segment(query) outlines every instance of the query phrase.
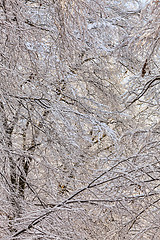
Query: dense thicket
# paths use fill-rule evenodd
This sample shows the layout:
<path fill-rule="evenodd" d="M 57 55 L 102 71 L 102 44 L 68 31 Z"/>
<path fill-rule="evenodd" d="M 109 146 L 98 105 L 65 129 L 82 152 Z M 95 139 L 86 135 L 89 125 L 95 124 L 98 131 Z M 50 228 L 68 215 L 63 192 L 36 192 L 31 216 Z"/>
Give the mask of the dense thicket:
<path fill-rule="evenodd" d="M 33 1 L 0 1 L 0 158 L 0 238 L 5 239 L 85 239 L 115 239 L 159 239 L 160 219 L 160 201 L 159 124 L 159 85 L 160 81 L 159 64 L 159 1 L 109 1 L 57 0 Z"/>

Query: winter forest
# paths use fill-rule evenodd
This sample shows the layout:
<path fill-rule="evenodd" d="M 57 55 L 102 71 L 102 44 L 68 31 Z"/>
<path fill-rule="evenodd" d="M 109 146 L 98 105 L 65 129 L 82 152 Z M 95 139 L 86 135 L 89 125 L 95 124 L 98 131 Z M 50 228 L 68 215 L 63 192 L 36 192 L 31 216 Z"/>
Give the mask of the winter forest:
<path fill-rule="evenodd" d="M 57 0 L 0 0 L 0 239 L 5 240 L 143 240 L 160 240 L 160 90 L 160 0 L 154 0 Z"/>

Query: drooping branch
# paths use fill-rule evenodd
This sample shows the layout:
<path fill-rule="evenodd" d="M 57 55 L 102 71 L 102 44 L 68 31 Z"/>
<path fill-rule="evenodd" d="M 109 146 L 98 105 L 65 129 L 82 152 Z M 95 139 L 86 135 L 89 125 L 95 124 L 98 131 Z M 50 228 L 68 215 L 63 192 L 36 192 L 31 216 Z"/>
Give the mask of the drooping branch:
<path fill-rule="evenodd" d="M 155 86 L 155 84 L 152 83 L 155 83 L 157 80 L 156 86 L 158 84 L 160 83 L 160 76 L 157 76 L 155 77 L 150 80 L 144 85 L 143 89 L 139 95 L 125 108 L 128 108 L 129 107 L 143 96 L 144 96 L 144 95 L 151 87 Z"/>

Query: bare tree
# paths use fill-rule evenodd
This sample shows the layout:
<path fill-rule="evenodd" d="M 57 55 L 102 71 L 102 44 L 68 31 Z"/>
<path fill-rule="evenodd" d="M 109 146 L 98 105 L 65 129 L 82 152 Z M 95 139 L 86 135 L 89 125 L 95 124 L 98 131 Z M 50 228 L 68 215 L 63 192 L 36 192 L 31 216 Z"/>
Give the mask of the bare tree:
<path fill-rule="evenodd" d="M 1 223 L 0 236 L 5 239 L 158 239 L 160 218 L 159 209 L 159 91 L 158 44 L 159 42 L 158 1 L 152 1 L 143 7 L 140 1 L 90 1 L 67 1 L 63 0 L 51 1 L 15 1 L 7 0 L 0 3 L 1 10 L 0 25 L 1 36 L 0 68 L 1 72 L 0 115 L 1 132 L 0 139 L 0 155 L 1 197 L 0 218 Z"/>

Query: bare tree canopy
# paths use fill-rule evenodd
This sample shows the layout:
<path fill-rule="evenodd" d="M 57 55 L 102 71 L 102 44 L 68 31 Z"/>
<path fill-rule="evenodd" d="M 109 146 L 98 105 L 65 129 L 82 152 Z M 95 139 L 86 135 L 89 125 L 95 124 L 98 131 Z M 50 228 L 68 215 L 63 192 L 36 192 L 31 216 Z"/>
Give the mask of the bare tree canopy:
<path fill-rule="evenodd" d="M 134 0 L 128 1 L 86 0 L 0 0 L 0 157 L 0 238 L 6 240 L 39 239 L 74 240 L 115 240 L 160 239 L 160 164 L 159 160 L 160 150 L 160 91 L 160 50 L 159 46 L 160 38 L 160 24 L 159 20 L 160 10 L 160 2 L 156 0 L 150 1 Z"/>

